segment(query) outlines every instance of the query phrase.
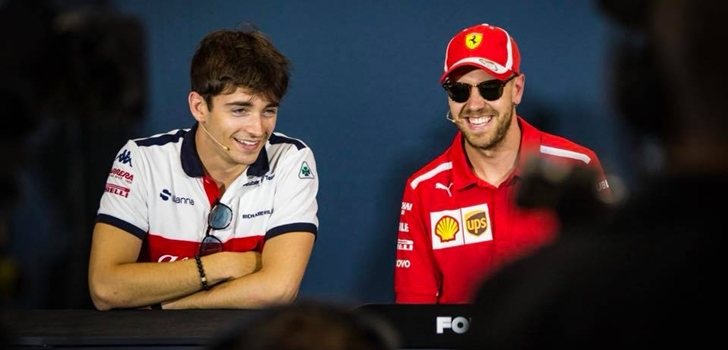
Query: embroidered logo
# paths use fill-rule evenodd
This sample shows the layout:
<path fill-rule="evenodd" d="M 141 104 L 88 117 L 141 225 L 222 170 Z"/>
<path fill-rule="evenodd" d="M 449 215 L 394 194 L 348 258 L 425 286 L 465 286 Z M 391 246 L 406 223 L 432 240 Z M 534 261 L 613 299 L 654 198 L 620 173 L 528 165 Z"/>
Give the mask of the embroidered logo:
<path fill-rule="evenodd" d="M 465 44 L 470 50 L 477 48 L 482 42 L 483 33 L 479 33 L 475 32 L 477 33 L 471 33 L 466 36 L 465 40 Z"/>
<path fill-rule="evenodd" d="M 413 249 L 414 241 L 412 240 L 402 239 L 398 239 L 397 242 L 397 250 L 408 251 L 412 251 Z"/>
<path fill-rule="evenodd" d="M 131 167 L 133 167 L 132 163 L 131 152 L 128 150 L 124 149 L 117 157 L 116 159 L 122 164 L 127 164 Z"/>
<path fill-rule="evenodd" d="M 109 175 L 109 177 L 113 177 L 115 178 L 124 180 L 125 182 L 130 184 L 133 182 L 134 176 L 133 174 L 119 168 L 117 168 L 113 167 Z"/>
<path fill-rule="evenodd" d="M 301 165 L 298 176 L 302 179 L 313 179 L 314 175 L 312 170 L 309 166 L 305 160 Z"/>
<path fill-rule="evenodd" d="M 458 208 L 436 212 L 430 212 L 430 230 L 432 246 L 433 249 L 441 249 L 465 245 L 491 241 L 493 239 L 492 230 L 492 222 L 489 215 L 489 209 L 487 203 L 483 203 L 467 207 Z"/>
<path fill-rule="evenodd" d="M 170 199 L 173 203 L 180 204 L 186 204 L 194 206 L 195 204 L 194 199 L 190 198 L 176 196 L 176 195 L 172 193 L 167 189 L 163 189 L 159 194 L 161 199 L 165 201 L 169 201 Z"/>
<path fill-rule="evenodd" d="M 402 202 L 401 204 L 401 208 L 400 215 L 404 215 L 406 211 L 407 212 L 411 211 L 413 206 L 412 203 L 406 202 Z"/>
<path fill-rule="evenodd" d="M 452 196 L 450 189 L 452 187 L 453 183 L 451 183 L 447 186 L 439 182 L 435 184 L 435 188 L 447 191 L 449 197 L 453 197 Z"/>
<path fill-rule="evenodd" d="M 123 197 L 127 198 L 129 194 L 130 190 L 129 188 L 109 183 L 108 182 L 105 186 L 105 191 Z"/>
<path fill-rule="evenodd" d="M 459 232 L 460 228 L 458 221 L 454 218 L 450 216 L 444 216 L 436 223 L 435 228 L 435 233 L 439 238 L 441 242 L 448 242 L 452 241 L 456 238 L 456 234 Z"/>
<path fill-rule="evenodd" d="M 467 232 L 477 236 L 485 232 L 488 227 L 487 217 L 485 212 L 481 210 L 472 211 L 465 214 L 465 223 Z"/>

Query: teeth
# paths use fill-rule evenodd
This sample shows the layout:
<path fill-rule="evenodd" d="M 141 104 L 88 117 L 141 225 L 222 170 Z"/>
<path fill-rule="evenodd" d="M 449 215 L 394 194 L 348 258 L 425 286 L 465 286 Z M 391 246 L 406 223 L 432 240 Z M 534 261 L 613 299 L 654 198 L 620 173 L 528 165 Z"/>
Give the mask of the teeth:
<path fill-rule="evenodd" d="M 487 117 L 483 116 L 481 117 L 472 117 L 468 118 L 470 123 L 474 125 L 481 125 L 485 124 L 491 120 L 493 118 L 490 116 Z"/>
<path fill-rule="evenodd" d="M 245 145 L 249 145 L 252 146 L 257 144 L 257 141 L 249 141 L 245 140 L 235 139 L 236 141 Z"/>

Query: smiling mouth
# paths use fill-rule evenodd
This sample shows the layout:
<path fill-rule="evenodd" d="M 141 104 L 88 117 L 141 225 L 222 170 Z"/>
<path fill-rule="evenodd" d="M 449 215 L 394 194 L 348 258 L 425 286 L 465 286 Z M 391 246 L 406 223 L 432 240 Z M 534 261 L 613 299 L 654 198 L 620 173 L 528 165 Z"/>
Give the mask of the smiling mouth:
<path fill-rule="evenodd" d="M 494 116 L 490 115 L 488 116 L 481 116 L 465 117 L 462 119 L 466 119 L 468 124 L 474 126 L 478 127 L 487 125 L 493 120 Z"/>
<path fill-rule="evenodd" d="M 261 141 L 259 140 L 247 140 L 243 139 L 233 138 L 234 141 L 244 149 L 249 150 L 254 150 L 260 145 Z"/>

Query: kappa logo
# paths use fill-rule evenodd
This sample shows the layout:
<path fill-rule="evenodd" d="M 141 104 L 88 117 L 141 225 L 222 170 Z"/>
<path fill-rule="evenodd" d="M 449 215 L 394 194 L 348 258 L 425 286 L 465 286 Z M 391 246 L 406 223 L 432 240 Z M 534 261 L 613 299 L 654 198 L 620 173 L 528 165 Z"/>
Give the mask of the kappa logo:
<path fill-rule="evenodd" d="M 303 161 L 300 168 L 299 173 L 299 178 L 304 179 L 313 179 L 314 175 L 312 170 L 309 166 L 306 161 Z"/>
<path fill-rule="evenodd" d="M 133 167 L 132 163 L 131 152 L 128 150 L 124 149 L 117 157 L 116 159 L 122 164 L 127 164 L 130 166 L 128 167 Z"/>

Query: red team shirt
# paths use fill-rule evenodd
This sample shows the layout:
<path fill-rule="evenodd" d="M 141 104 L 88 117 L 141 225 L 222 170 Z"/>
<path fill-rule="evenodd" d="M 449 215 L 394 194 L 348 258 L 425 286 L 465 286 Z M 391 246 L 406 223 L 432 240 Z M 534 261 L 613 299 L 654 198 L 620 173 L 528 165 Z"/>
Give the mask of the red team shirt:
<path fill-rule="evenodd" d="M 521 209 L 515 205 L 514 200 L 525 163 L 533 155 L 563 163 L 594 167 L 601 177 L 596 185 L 604 191 L 608 186 L 601 164 L 593 151 L 563 138 L 540 131 L 518 116 L 518 121 L 522 134 L 517 167 L 498 188 L 476 177 L 471 169 L 463 148 L 463 134 L 458 132 L 449 148 L 442 154 L 412 175 L 407 181 L 402 202 L 396 253 L 395 289 L 396 303 L 468 303 L 483 278 L 500 266 L 546 243 L 553 238 L 558 226 L 555 214 L 551 211 Z"/>

